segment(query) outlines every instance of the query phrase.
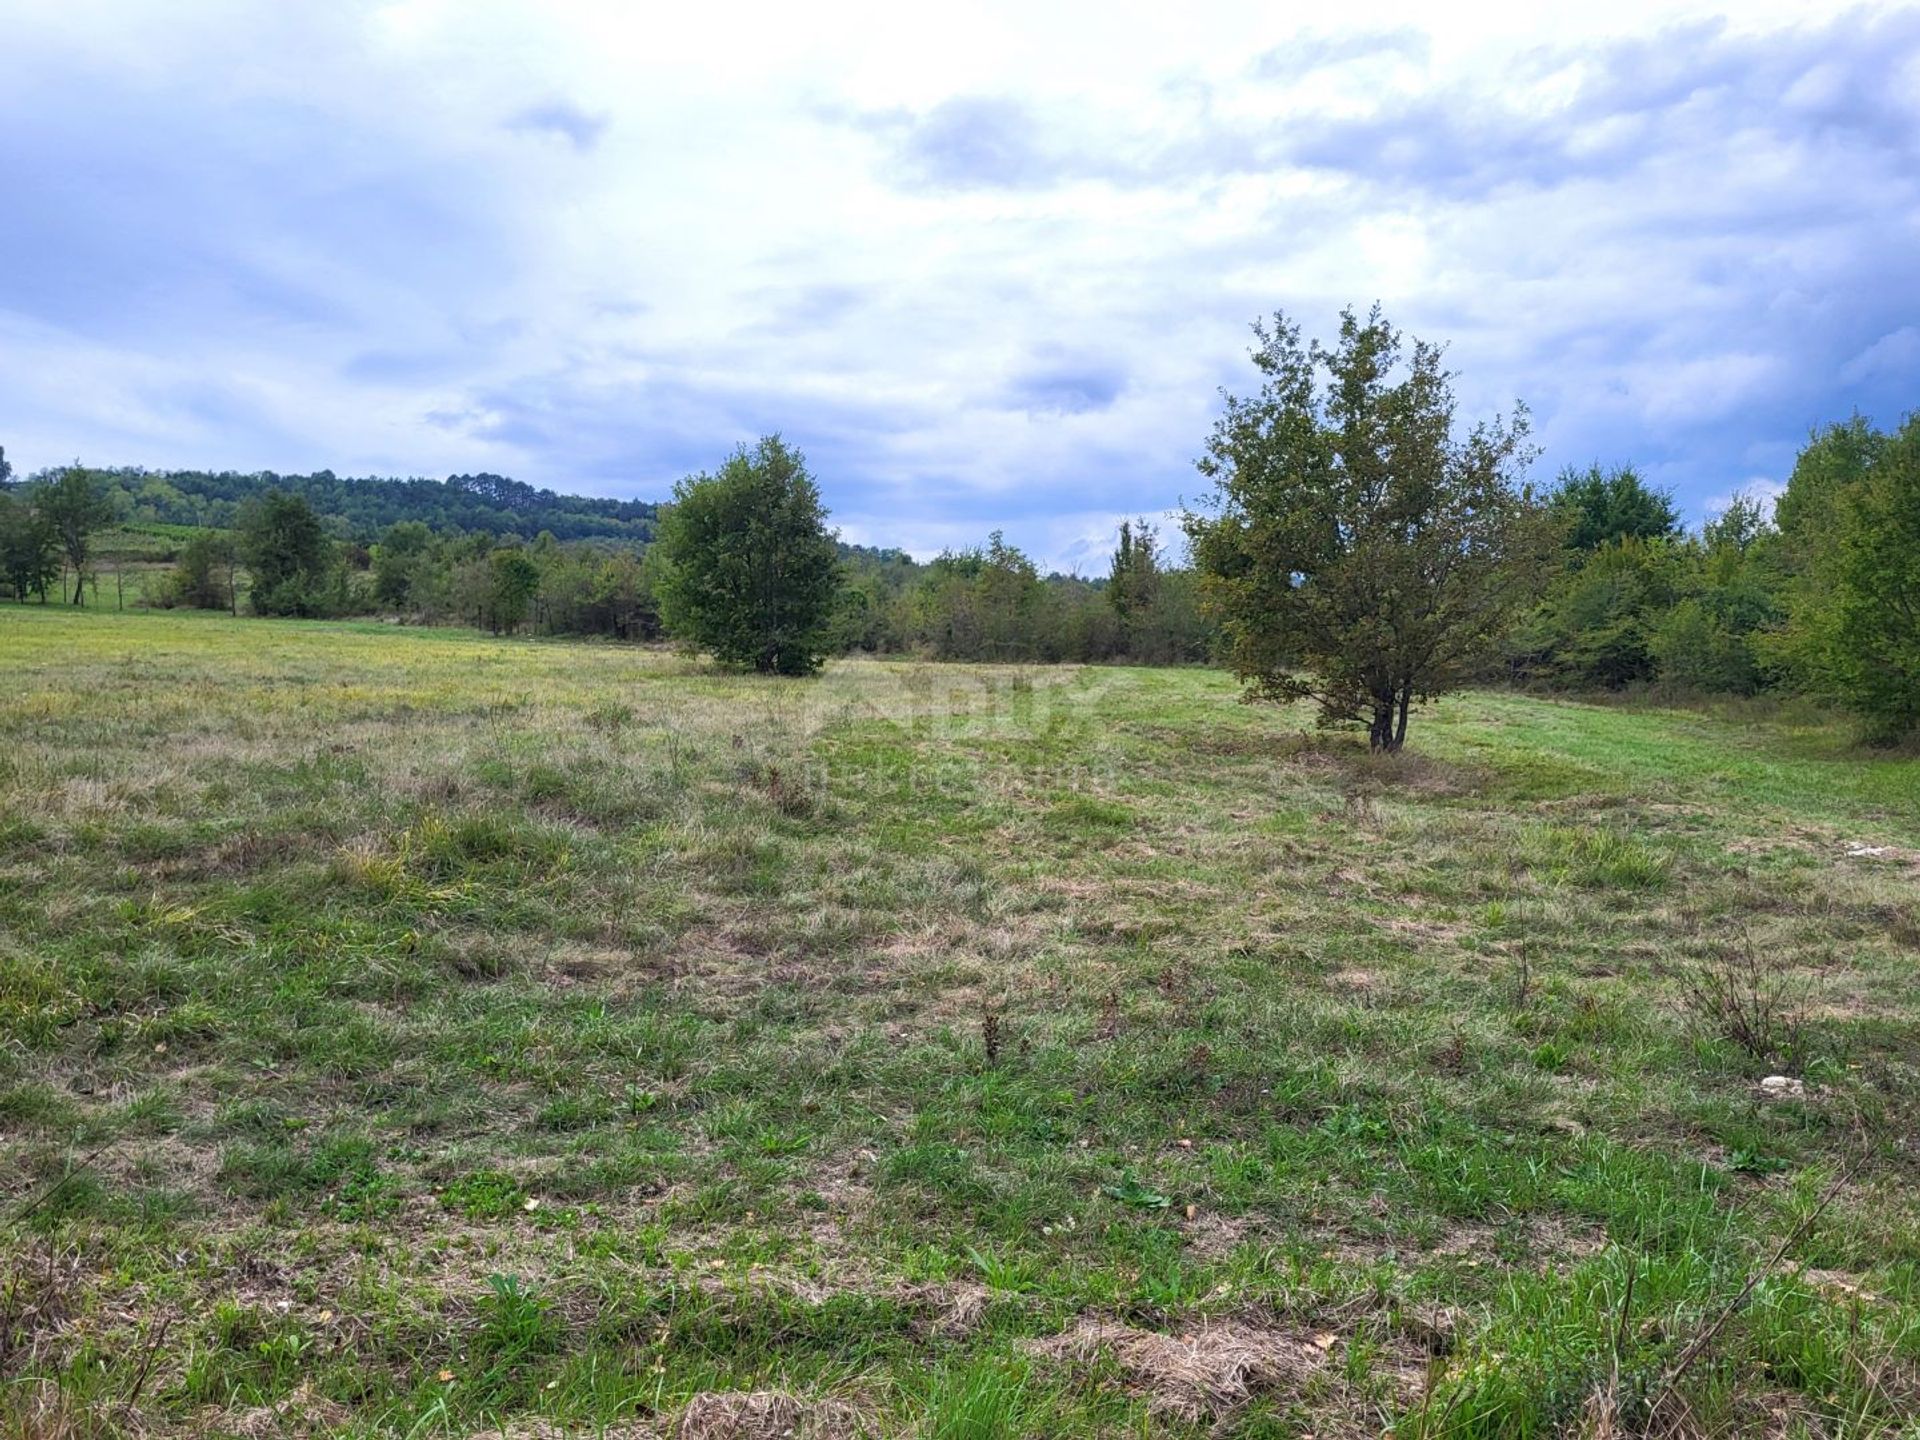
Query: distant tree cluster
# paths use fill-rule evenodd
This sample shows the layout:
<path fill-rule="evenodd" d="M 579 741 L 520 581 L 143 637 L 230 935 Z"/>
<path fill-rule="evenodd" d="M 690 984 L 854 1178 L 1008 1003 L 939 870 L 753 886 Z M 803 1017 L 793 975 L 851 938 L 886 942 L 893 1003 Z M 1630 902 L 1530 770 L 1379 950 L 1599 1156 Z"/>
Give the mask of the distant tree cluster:
<path fill-rule="evenodd" d="M 305 501 L 325 521 L 334 537 L 368 543 L 395 524 L 413 521 L 437 531 L 457 530 L 531 539 L 545 532 L 561 540 L 599 539 L 645 545 L 652 537 L 659 507 L 651 502 L 558 495 L 497 474 L 455 475 L 446 479 L 342 478 L 326 470 L 307 475 L 250 474 L 117 468 L 96 471 L 120 520 L 137 525 L 175 525 L 219 529 L 236 528 L 244 505 L 273 492 Z"/>
<path fill-rule="evenodd" d="M 717 474 L 685 481 L 662 522 L 660 544 L 647 557 L 656 570 L 662 627 L 730 664 L 775 673 L 807 673 L 833 652 L 916 654 L 942 660 L 1018 662 L 1105 661 L 1130 658 L 1156 664 L 1205 659 L 1211 630 L 1199 613 L 1191 573 L 1162 566 L 1155 534 L 1145 523 L 1125 525 L 1113 565 L 1118 584 L 1040 573 L 1032 561 L 996 531 L 983 547 L 947 552 L 923 565 L 898 552 L 836 545 L 827 532 L 818 493 L 800 455 L 774 436 L 732 456 Z"/>
<path fill-rule="evenodd" d="M 1772 514 L 1752 496 L 1737 496 L 1695 534 L 1684 533 L 1669 496 L 1650 487 L 1629 468 L 1564 473 L 1549 500 L 1563 543 L 1546 595 L 1513 629 L 1506 643 L 1511 674 L 1525 682 L 1578 690 L 1654 687 L 1679 693 L 1747 695 L 1769 690 L 1812 694 L 1857 712 L 1877 740 L 1897 740 L 1920 732 L 1920 417 L 1887 434 L 1856 417 L 1816 432 L 1802 451 Z"/>
<path fill-rule="evenodd" d="M 1132 660 L 1144 663 L 1192 663 L 1206 660 L 1213 627 L 1201 616 L 1192 572 L 1163 565 L 1154 533 L 1144 522 L 1128 522 L 1124 552 L 1125 580 L 1117 590 L 1111 580 L 1042 573 L 1028 556 L 995 531 L 983 546 L 947 551 L 924 565 L 905 560 L 852 566 L 847 599 L 847 637 L 850 647 L 870 652 L 921 654 L 939 660 L 1048 663 Z"/>
<path fill-rule="evenodd" d="M 21 486 L 8 485 L 0 475 L 0 578 L 15 599 L 48 601 L 50 590 L 77 606 L 86 603 L 86 587 L 93 574 L 95 536 L 113 520 L 113 508 L 106 488 L 95 474 L 77 464 L 39 476 Z M 71 592 L 67 590 L 63 578 L 71 576 Z"/>

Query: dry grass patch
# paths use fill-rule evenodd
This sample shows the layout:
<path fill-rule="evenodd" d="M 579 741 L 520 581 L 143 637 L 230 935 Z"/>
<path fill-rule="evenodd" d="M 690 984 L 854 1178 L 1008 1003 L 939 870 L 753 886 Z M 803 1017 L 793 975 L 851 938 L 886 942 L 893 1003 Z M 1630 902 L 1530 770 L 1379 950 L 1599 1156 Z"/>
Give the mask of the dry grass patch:
<path fill-rule="evenodd" d="M 1156 1415 L 1186 1423 L 1219 1421 L 1262 1394 L 1304 1395 L 1311 1380 L 1329 1372 L 1329 1357 L 1341 1341 L 1333 1332 L 1298 1332 L 1233 1320 L 1203 1320 L 1176 1336 L 1140 1329 L 1115 1320 L 1085 1316 L 1070 1329 L 1053 1337 L 1026 1342 L 1024 1348 L 1037 1359 L 1087 1368 L 1110 1360 Z"/>
<path fill-rule="evenodd" d="M 850 1440 L 872 1432 L 865 1416 L 853 1406 L 834 1399 L 805 1399 L 780 1391 L 710 1392 L 693 1397 L 670 1432 L 675 1440 Z"/>

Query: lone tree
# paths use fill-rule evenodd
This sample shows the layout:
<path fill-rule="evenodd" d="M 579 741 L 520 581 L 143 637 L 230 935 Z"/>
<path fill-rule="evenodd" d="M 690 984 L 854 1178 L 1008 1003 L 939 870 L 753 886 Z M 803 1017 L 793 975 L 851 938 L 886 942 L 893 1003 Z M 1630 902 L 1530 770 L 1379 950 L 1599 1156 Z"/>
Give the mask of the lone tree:
<path fill-rule="evenodd" d="M 714 474 L 689 478 L 677 484 L 673 505 L 661 522 L 655 551 L 661 567 L 656 596 L 667 632 L 713 654 L 721 663 L 773 674 L 802 675 L 815 672 L 831 649 L 835 604 L 842 577 L 834 537 L 824 527 L 825 512 L 802 455 L 775 435 L 738 449 Z"/>
<path fill-rule="evenodd" d="M 56 538 L 66 562 L 74 569 L 75 588 L 71 603 L 77 606 L 84 604 L 84 588 L 92 552 L 92 533 L 110 521 L 114 512 L 105 488 L 92 473 L 76 463 L 37 487 L 33 502 Z"/>
<path fill-rule="evenodd" d="M 1376 306 L 1364 321 L 1344 310 L 1336 346 L 1302 345 L 1298 326 L 1276 312 L 1271 326 L 1256 322 L 1253 361 L 1264 379 L 1257 395 L 1228 397 L 1199 467 L 1216 485 L 1203 510 L 1184 517 L 1207 605 L 1221 626 L 1223 656 L 1248 687 L 1248 700 L 1316 700 L 1322 725 L 1365 720 L 1374 751 L 1397 751 L 1404 743 L 1410 709 L 1470 679 L 1517 607 L 1533 594 L 1554 538 L 1533 495 L 1515 482 L 1530 459 L 1525 409 L 1454 436 L 1455 398 L 1437 346 L 1414 340 L 1409 351 Z"/>

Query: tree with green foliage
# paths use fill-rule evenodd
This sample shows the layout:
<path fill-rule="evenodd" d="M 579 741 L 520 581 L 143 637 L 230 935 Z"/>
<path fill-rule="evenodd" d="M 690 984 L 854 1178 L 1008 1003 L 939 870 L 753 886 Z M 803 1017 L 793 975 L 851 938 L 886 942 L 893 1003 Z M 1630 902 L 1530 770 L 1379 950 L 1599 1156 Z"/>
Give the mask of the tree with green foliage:
<path fill-rule="evenodd" d="M 1411 708 L 1468 681 L 1487 657 L 1515 612 L 1535 591 L 1550 536 L 1539 507 L 1517 481 L 1529 458 L 1525 411 L 1476 426 L 1461 439 L 1454 436 L 1455 401 L 1439 347 L 1415 340 L 1409 352 L 1377 307 L 1364 320 L 1345 310 L 1336 346 L 1302 345 L 1298 327 L 1277 313 L 1271 327 L 1256 322 L 1252 357 L 1264 381 L 1252 398 L 1229 397 L 1198 468 L 1216 484 L 1206 512 L 1188 512 L 1186 524 L 1208 603 L 1220 624 L 1225 659 L 1255 699 L 1317 702 L 1322 723 L 1365 722 L 1373 750 L 1396 751 L 1404 744 Z"/>
<path fill-rule="evenodd" d="M 377 544 L 373 560 L 375 600 L 389 610 L 404 610 L 414 599 L 417 579 L 422 560 L 431 547 L 433 536 L 428 526 L 418 521 L 402 521 L 388 527 Z"/>
<path fill-rule="evenodd" d="M 1842 538 L 1846 528 L 1848 497 L 1864 483 L 1887 449 L 1888 437 L 1857 413 L 1847 420 L 1814 430 L 1799 455 L 1773 511 L 1778 534 L 1766 555 L 1787 618 L 1765 641 L 1768 656 L 1796 687 L 1833 697 L 1839 688 L 1830 663 L 1837 652 L 1835 631 L 1840 622 L 1837 604 Z"/>
<path fill-rule="evenodd" d="M 488 588 L 486 606 L 489 627 L 494 634 L 511 633 L 524 622 L 541 581 L 541 569 L 522 548 L 516 545 L 498 548 L 490 555 L 488 565 Z"/>
<path fill-rule="evenodd" d="M 1864 719 L 1871 740 L 1889 744 L 1920 733 L 1920 415 L 1913 415 L 1898 430 L 1871 447 L 1864 473 L 1836 488 L 1827 511 L 1835 525 L 1831 543 L 1823 549 L 1815 579 L 1823 585 L 1803 588 L 1798 595 L 1802 657 L 1818 688 Z"/>
<path fill-rule="evenodd" d="M 802 675 L 815 672 L 832 647 L 837 598 L 842 578 L 834 537 L 825 527 L 825 512 L 802 455 L 774 434 L 735 451 L 715 474 L 692 477 L 676 486 L 673 506 L 661 523 L 658 542 L 660 573 L 656 587 L 662 620 L 669 634 L 714 655 L 721 663 L 773 674 Z"/>
<path fill-rule="evenodd" d="M 1773 518 L 1788 552 L 1788 568 L 1802 571 L 1818 564 L 1818 552 L 1837 541 L 1843 496 L 1872 470 L 1887 447 L 1888 437 L 1857 412 L 1851 418 L 1815 430 L 1798 456 L 1785 489 L 1776 502 Z"/>
<path fill-rule="evenodd" d="M 251 578 L 249 602 L 255 614 L 310 617 L 328 614 L 332 600 L 328 583 L 335 563 L 334 548 L 312 506 L 302 498 L 274 490 L 242 504 L 238 519 L 238 549 Z"/>
<path fill-rule="evenodd" d="M 166 600 L 172 604 L 202 609 L 227 610 L 234 605 L 234 570 L 236 559 L 233 538 L 224 532 L 208 531 L 195 536 L 182 548 L 166 586 Z"/>
<path fill-rule="evenodd" d="M 0 578 L 4 578 L 16 600 L 24 604 L 30 594 L 37 595 L 43 604 L 60 574 L 60 551 L 57 537 L 47 517 L 33 501 L 31 493 L 13 488 L 0 489 Z"/>
<path fill-rule="evenodd" d="M 1518 677 L 1576 689 L 1617 689 L 1654 682 L 1660 670 L 1653 639 L 1665 616 L 1686 592 L 1686 573 L 1692 554 L 1685 543 L 1628 536 L 1603 543 L 1580 564 L 1560 572 L 1539 608 L 1514 627 L 1508 643 Z"/>
<path fill-rule="evenodd" d="M 1550 511 L 1563 527 L 1565 545 L 1575 552 L 1590 553 L 1617 541 L 1677 538 L 1681 532 L 1680 517 L 1669 492 L 1652 489 L 1629 464 L 1605 470 L 1596 462 L 1583 471 L 1565 469 L 1546 499 Z"/>
<path fill-rule="evenodd" d="M 1123 520 L 1110 568 L 1107 596 L 1130 642 L 1156 603 L 1160 586 L 1159 542 L 1157 531 L 1143 519 L 1136 524 Z"/>
<path fill-rule="evenodd" d="M 105 488 L 94 475 L 77 462 L 34 486 L 33 503 L 55 536 L 65 563 L 73 569 L 75 586 L 71 604 L 84 605 L 84 586 L 89 574 L 94 533 L 112 520 L 113 509 Z"/>
<path fill-rule="evenodd" d="M 905 599 L 906 627 L 912 644 L 943 660 L 1030 661 L 1044 659 L 1048 591 L 1030 557 L 995 530 L 986 546 L 944 551 L 926 566 Z"/>

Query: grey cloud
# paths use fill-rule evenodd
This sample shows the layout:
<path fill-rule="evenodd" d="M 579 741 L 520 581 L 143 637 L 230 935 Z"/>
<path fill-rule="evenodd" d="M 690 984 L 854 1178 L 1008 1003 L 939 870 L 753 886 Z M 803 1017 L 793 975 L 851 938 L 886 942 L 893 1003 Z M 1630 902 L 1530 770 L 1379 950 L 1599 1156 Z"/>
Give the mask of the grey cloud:
<path fill-rule="evenodd" d="M 566 100 L 553 100 L 526 108 L 509 119 L 506 128 L 517 133 L 552 136 L 564 140 L 578 151 L 589 151 L 596 147 L 610 125 L 611 116 L 590 112 Z"/>
<path fill-rule="evenodd" d="M 1045 152 L 1036 117 L 1025 104 L 1009 99 L 982 96 L 951 99 L 899 126 L 895 165 L 911 184 L 954 188 L 1028 188 L 1048 184 L 1063 172 L 1061 159 Z"/>
<path fill-rule="evenodd" d="M 1012 407 L 1036 414 L 1072 415 L 1109 409 L 1125 386 L 1124 374 L 1110 367 L 1096 366 L 1042 368 L 1017 378 L 1008 385 L 1007 396 Z"/>
<path fill-rule="evenodd" d="M 1920 44 L 1920 13 L 1852 13 L 1813 29 L 1752 35 L 1730 33 L 1721 22 L 1698 23 L 1582 51 L 1543 47 L 1516 59 L 1508 77 L 1508 94 L 1553 77 L 1579 76 L 1568 101 L 1551 111 L 1464 85 L 1388 99 L 1370 114 L 1353 117 L 1303 117 L 1257 125 L 1216 115 L 1207 86 L 1168 89 L 1189 106 L 1185 123 L 1173 134 L 1143 131 L 1126 116 L 1041 115 L 1018 101 L 988 96 L 959 96 L 918 115 L 893 112 L 853 119 L 889 144 L 888 171 L 908 187 L 1032 189 L 1084 180 L 1105 180 L 1124 187 L 1193 184 L 1230 176 L 1304 169 L 1332 172 L 1369 187 L 1468 198 L 1505 186 L 1549 188 L 1641 170 L 1680 150 L 1727 153 L 1746 136 L 1920 164 L 1920 113 L 1901 76 Z M 1355 60 L 1394 58 L 1424 63 L 1427 42 L 1413 31 L 1345 37 L 1305 37 L 1262 56 L 1253 71 L 1276 85 Z"/>

